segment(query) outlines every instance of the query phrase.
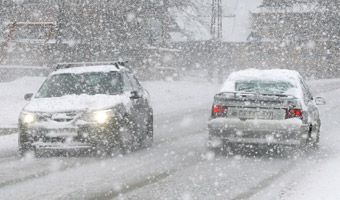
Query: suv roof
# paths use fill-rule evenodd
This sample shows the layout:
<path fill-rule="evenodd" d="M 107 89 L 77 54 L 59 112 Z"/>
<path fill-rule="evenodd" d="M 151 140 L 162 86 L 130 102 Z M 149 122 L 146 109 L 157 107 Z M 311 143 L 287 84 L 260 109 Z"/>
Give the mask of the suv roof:
<path fill-rule="evenodd" d="M 83 73 L 96 72 L 101 72 L 122 71 L 130 71 L 132 70 L 128 67 L 126 65 L 127 62 L 81 62 L 77 63 L 60 63 L 56 65 L 56 71 L 53 72 L 52 75 L 56 74 L 71 73 L 79 74 Z"/>

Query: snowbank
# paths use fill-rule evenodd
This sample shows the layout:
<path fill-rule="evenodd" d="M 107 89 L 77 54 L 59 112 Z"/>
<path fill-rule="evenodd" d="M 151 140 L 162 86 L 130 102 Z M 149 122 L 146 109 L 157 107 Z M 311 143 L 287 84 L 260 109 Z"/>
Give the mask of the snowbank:
<path fill-rule="evenodd" d="M 255 10 L 262 2 L 262 0 L 229 0 L 224 2 L 223 6 L 224 10 L 223 16 L 229 16 L 223 18 L 223 40 L 229 42 L 243 42 L 247 41 L 247 39 L 251 32 L 251 12 Z"/>
<path fill-rule="evenodd" d="M 171 33 L 172 39 L 174 41 L 179 42 L 177 41 L 198 40 L 208 40 L 211 38 L 208 26 L 207 26 L 200 21 L 197 17 L 199 14 L 193 7 L 179 8 L 175 7 L 177 8 L 172 8 L 170 9 L 170 13 L 172 13 L 174 19 L 181 32 L 177 32 Z"/>
<path fill-rule="evenodd" d="M 180 31 L 171 33 L 172 40 L 175 41 L 200 40 L 207 40 L 211 39 L 210 31 L 211 17 L 211 0 L 191 0 L 190 6 L 178 8 L 179 7 L 173 8 L 170 11 Z M 262 0 L 228 0 L 222 2 L 223 16 L 223 31 L 222 35 L 223 37 L 223 41 L 232 42 L 245 42 L 251 32 L 251 12 L 255 11 L 257 7 L 261 5 Z"/>
<path fill-rule="evenodd" d="M 310 3 L 302 2 L 298 2 L 291 5 L 292 6 L 282 7 L 284 6 L 278 7 L 272 6 L 260 7 L 256 10 L 255 11 L 254 13 L 285 13 L 283 14 L 290 13 L 322 13 L 326 11 L 327 9 L 323 6 L 322 6 L 317 2 L 308 2 Z"/>
<path fill-rule="evenodd" d="M 314 165 L 314 171 L 306 173 L 306 175 L 304 179 L 300 181 L 296 188 L 293 189 L 287 196 L 281 199 L 300 200 L 319 200 L 323 199 L 332 200 L 338 200 L 340 196 L 339 184 L 340 180 L 340 173 L 338 173 L 339 168 L 340 164 L 340 156 L 339 156 L 316 167 Z"/>
<path fill-rule="evenodd" d="M 46 79 L 43 77 L 25 77 L 11 82 L 1 83 L 0 84 L 0 128 L 16 128 L 19 114 L 21 110 L 27 103 L 24 99 L 24 95 L 27 93 L 36 92 L 42 83 Z"/>

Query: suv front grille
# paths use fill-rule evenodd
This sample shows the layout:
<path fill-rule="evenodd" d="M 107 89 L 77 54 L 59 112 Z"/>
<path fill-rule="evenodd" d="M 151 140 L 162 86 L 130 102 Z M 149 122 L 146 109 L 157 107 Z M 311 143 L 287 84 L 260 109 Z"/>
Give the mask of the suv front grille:
<path fill-rule="evenodd" d="M 47 121 L 64 122 L 69 122 L 74 120 L 79 114 L 80 113 L 74 112 L 61 112 L 59 113 L 48 113 L 50 114 L 45 113 L 40 115 L 40 121 Z"/>

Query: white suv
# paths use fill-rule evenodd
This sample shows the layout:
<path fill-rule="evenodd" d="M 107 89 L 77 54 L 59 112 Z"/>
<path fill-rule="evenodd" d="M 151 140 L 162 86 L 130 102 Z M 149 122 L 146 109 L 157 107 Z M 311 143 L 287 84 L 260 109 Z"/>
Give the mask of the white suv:
<path fill-rule="evenodd" d="M 29 101 L 22 111 L 19 118 L 19 150 L 21 154 L 31 151 L 36 151 L 40 149 L 49 150 L 78 149 L 95 149 L 104 147 L 108 152 L 113 148 L 118 147 L 125 152 L 135 150 L 140 147 L 151 145 L 153 138 L 153 111 L 151 107 L 148 93 L 141 85 L 132 73 L 127 63 L 117 62 L 115 63 L 72 63 L 60 65 L 59 69 L 50 74 L 37 93 L 25 95 L 25 99 Z"/>

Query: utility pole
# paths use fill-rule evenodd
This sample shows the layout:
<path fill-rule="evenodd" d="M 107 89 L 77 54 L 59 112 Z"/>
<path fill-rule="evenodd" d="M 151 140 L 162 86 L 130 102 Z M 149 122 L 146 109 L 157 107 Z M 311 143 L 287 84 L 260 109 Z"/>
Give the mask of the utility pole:
<path fill-rule="evenodd" d="M 0 47 L 0 63 L 4 63 L 5 62 L 8 55 L 7 51 L 10 45 L 11 44 L 9 44 L 15 35 L 17 23 L 15 21 L 14 23 L 10 23 L 7 27 L 7 31 L 4 32 L 7 32 L 8 30 L 8 33 L 3 44 Z"/>
<path fill-rule="evenodd" d="M 212 10 L 211 27 L 211 31 L 212 39 L 215 40 L 222 40 L 222 20 L 223 16 L 222 11 L 222 0 L 212 0 Z"/>
<path fill-rule="evenodd" d="M 162 21 L 162 44 L 165 45 L 168 38 L 168 28 L 170 21 L 167 14 L 169 6 L 169 0 L 163 0 L 163 6 L 162 13 L 160 14 L 164 15 L 161 17 L 163 18 Z"/>
<path fill-rule="evenodd" d="M 64 26 L 66 22 L 65 15 L 65 2 L 62 0 L 58 0 L 57 2 L 58 12 L 56 28 L 56 43 L 58 44 L 62 43 L 63 38 L 64 34 L 65 29 L 64 31 L 65 26 Z"/>

